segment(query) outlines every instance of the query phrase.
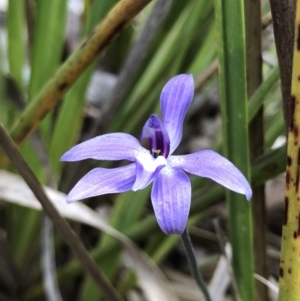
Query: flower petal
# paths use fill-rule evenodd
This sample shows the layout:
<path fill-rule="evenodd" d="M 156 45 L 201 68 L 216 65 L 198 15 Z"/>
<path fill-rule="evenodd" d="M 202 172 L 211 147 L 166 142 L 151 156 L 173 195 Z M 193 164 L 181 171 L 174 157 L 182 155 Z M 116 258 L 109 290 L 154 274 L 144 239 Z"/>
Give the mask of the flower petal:
<path fill-rule="evenodd" d="M 192 75 L 185 74 L 181 74 L 172 78 L 164 87 L 161 94 L 160 101 L 161 109 L 163 118 L 163 122 L 168 132 L 171 144 L 170 149 L 170 153 L 173 153 L 179 144 L 182 138 L 182 132 L 183 122 L 187 111 L 192 101 L 194 93 L 194 81 Z"/>
<path fill-rule="evenodd" d="M 94 196 L 112 193 L 118 193 L 130 190 L 132 186 L 135 181 L 135 172 L 136 168 L 134 163 L 127 165 L 122 167 L 110 169 L 102 168 L 96 168 L 92 170 L 81 179 L 70 192 L 67 197 L 67 202 L 69 203 Z"/>
<path fill-rule="evenodd" d="M 145 150 L 140 144 L 138 140 L 134 137 L 128 134 L 124 133 L 113 133 L 95 137 L 79 144 L 75 146 L 68 151 L 61 157 L 61 161 L 77 161 L 90 158 L 100 160 L 121 160 L 126 159 L 132 161 L 134 161 L 138 153 Z"/>
<path fill-rule="evenodd" d="M 169 162 L 173 167 L 177 167 L 181 168 L 187 172 L 198 176 L 210 178 L 211 179 L 229 189 L 238 193 L 244 194 L 249 201 L 252 196 L 252 190 L 248 182 L 242 173 L 228 160 L 222 156 L 215 152 L 211 150 L 203 150 L 192 154 L 180 156 L 173 156 L 169 157 Z"/>
<path fill-rule="evenodd" d="M 154 182 L 151 195 L 152 202 L 156 218 L 160 227 L 165 234 L 182 234 L 185 228 L 187 223 L 191 200 L 191 185 L 188 177 L 181 169 L 174 169 L 168 166 L 161 170 Z"/>
<path fill-rule="evenodd" d="M 166 159 L 162 156 L 157 156 L 159 157 L 155 158 L 149 153 L 142 153 L 137 156 L 136 161 L 136 180 L 132 188 L 133 192 L 134 191 L 140 190 L 148 186 L 157 176 L 160 171 L 167 163 Z"/>

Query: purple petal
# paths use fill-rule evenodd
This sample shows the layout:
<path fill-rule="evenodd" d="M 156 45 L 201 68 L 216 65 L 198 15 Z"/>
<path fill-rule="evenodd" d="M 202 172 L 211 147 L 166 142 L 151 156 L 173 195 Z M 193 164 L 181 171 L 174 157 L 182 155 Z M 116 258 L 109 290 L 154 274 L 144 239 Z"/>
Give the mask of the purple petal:
<path fill-rule="evenodd" d="M 229 189 L 238 193 L 244 194 L 249 201 L 252 196 L 252 191 L 250 186 L 248 182 L 242 173 L 228 160 L 222 156 L 215 152 L 211 150 L 203 150 L 192 154 L 180 156 L 173 156 L 169 157 L 169 161 L 172 166 L 181 168 L 187 172 L 198 176 L 210 178 L 211 179 Z"/>
<path fill-rule="evenodd" d="M 90 158 L 100 160 L 121 160 L 126 159 L 134 162 L 136 156 L 142 151 L 146 151 L 145 150 L 136 138 L 128 134 L 124 133 L 113 133 L 111 134 L 101 135 L 81 143 L 75 146 L 68 151 L 61 157 L 61 161 L 77 161 Z"/>
<path fill-rule="evenodd" d="M 167 158 L 169 154 L 170 148 L 170 140 L 166 129 L 164 125 L 160 119 L 156 114 L 152 114 L 148 120 L 146 122 L 142 130 L 141 139 L 142 140 L 146 139 L 149 141 L 150 147 L 150 153 L 155 156 L 161 155 Z"/>
<path fill-rule="evenodd" d="M 92 170 L 81 179 L 70 192 L 67 197 L 67 202 L 69 203 L 77 201 L 83 199 L 95 196 L 112 193 L 118 193 L 130 190 L 135 182 L 135 172 L 136 168 L 134 163 L 122 167 L 110 169 L 102 168 L 96 168 Z"/>
<path fill-rule="evenodd" d="M 179 144 L 182 138 L 182 132 L 183 122 L 187 111 L 192 101 L 194 93 L 194 81 L 192 75 L 182 74 L 172 78 L 164 87 L 162 91 L 160 99 L 161 103 L 161 109 L 163 118 L 163 122 L 168 132 L 171 144 L 170 149 L 170 153 L 172 154 Z"/>
<path fill-rule="evenodd" d="M 181 170 L 168 167 L 163 168 L 154 182 L 151 195 L 152 202 L 156 218 L 160 227 L 165 234 L 182 234 L 185 228 L 187 223 L 191 200 L 191 185 L 188 176 Z"/>
<path fill-rule="evenodd" d="M 159 157 L 155 158 L 149 153 L 145 153 L 138 155 L 136 159 L 136 180 L 132 188 L 133 192 L 134 191 L 140 190 L 148 186 L 157 176 L 160 171 L 167 163 L 166 159 L 162 156 L 157 156 Z"/>

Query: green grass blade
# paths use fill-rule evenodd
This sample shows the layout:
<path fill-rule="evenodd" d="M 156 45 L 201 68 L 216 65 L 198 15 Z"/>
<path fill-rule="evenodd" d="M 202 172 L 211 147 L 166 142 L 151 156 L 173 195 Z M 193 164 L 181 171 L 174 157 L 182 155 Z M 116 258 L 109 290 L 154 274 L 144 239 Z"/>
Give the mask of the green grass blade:
<path fill-rule="evenodd" d="M 23 66 L 25 59 L 25 42 L 23 33 L 24 33 L 25 20 L 24 19 L 25 15 L 24 2 L 20 2 L 19 0 L 11 0 L 8 2 L 7 21 L 8 47 L 8 53 L 9 69 L 11 74 L 21 89 L 23 83 L 22 78 Z"/>
<path fill-rule="evenodd" d="M 267 128 L 267 132 L 265 136 L 265 146 L 266 148 L 270 148 L 278 137 L 281 135 L 285 136 L 285 126 L 284 121 L 283 114 L 282 110 L 279 110 L 272 118 Z"/>
<path fill-rule="evenodd" d="M 3 65 L 4 59 L 2 51 L 2 48 L 0 48 L 0 109 L 0 122 L 7 128 L 11 125 L 10 118 L 10 116 L 13 110 L 12 105 L 7 99 L 4 92 L 5 91 L 4 86 L 5 88 L 5 83 L 3 73 Z"/>
<path fill-rule="evenodd" d="M 217 25 L 219 36 L 220 87 L 223 136 L 223 144 L 224 154 L 249 178 L 250 169 L 249 164 L 248 132 L 247 109 L 246 69 L 244 15 L 243 1 L 239 0 L 216 0 L 215 5 Z M 253 252 L 251 204 L 246 201 L 245 197 L 232 192 L 226 191 L 229 215 L 229 224 L 230 238 L 232 246 L 234 271 L 243 301 L 251 301 L 255 300 L 255 294 L 253 274 L 254 269 Z"/>
<path fill-rule="evenodd" d="M 31 74 L 28 93 L 29 95 L 29 100 L 33 99 L 47 81 L 54 73 L 57 68 L 62 57 L 63 44 L 65 32 L 66 13 L 67 1 L 65 0 L 55 0 L 49 1 L 45 0 L 37 1 L 36 12 L 36 18 L 31 59 Z"/>
<path fill-rule="evenodd" d="M 261 107 L 264 100 L 267 96 L 267 95 L 278 82 L 279 78 L 279 69 L 280 68 L 276 67 L 272 69 L 272 70 L 265 81 L 264 81 L 256 91 L 251 97 L 249 101 L 248 110 L 248 122 L 250 122 L 254 117 Z"/>

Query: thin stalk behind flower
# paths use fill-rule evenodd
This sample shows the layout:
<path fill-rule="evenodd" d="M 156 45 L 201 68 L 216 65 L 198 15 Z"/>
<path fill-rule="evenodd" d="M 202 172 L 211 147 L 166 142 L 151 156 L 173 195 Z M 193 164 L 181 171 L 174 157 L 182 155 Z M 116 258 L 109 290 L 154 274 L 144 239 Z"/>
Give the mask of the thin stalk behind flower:
<path fill-rule="evenodd" d="M 187 228 L 183 231 L 183 232 L 181 236 L 182 241 L 185 252 L 188 262 L 191 274 L 198 286 L 202 292 L 206 300 L 207 301 L 211 301 L 211 299 L 207 288 L 203 278 L 198 268 L 194 250 L 193 247 Z"/>

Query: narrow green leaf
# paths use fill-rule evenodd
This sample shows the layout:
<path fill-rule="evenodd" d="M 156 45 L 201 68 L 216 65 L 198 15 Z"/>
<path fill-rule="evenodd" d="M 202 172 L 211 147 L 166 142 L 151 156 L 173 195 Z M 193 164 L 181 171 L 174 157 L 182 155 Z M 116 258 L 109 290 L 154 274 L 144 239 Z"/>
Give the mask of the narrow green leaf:
<path fill-rule="evenodd" d="M 272 69 L 272 70 L 265 81 L 264 81 L 256 91 L 251 97 L 249 101 L 248 110 L 248 122 L 250 122 L 261 107 L 263 102 L 267 95 L 271 90 L 278 82 L 279 78 L 279 69 L 280 68 L 276 67 Z"/>
<path fill-rule="evenodd" d="M 24 40 L 25 22 L 24 18 L 25 16 L 24 1 L 15 0 L 11 0 L 8 2 L 7 21 L 8 47 L 8 54 L 9 68 L 10 72 L 15 80 L 21 89 L 23 83 L 22 78 L 23 66 L 25 59 L 25 38 Z"/>
<path fill-rule="evenodd" d="M 248 135 L 246 73 L 244 14 L 243 0 L 215 0 L 216 17 L 219 42 L 220 82 L 221 106 L 223 130 L 223 147 L 225 155 L 230 160 L 249 178 L 250 169 L 249 163 Z M 251 301 L 255 300 L 255 295 L 253 273 L 254 269 L 253 252 L 251 204 L 246 201 L 244 196 L 232 192 L 226 191 L 227 202 L 229 213 L 229 227 L 233 256 L 233 265 L 234 271 L 243 301 Z"/>
<path fill-rule="evenodd" d="M 283 114 L 282 110 L 280 110 L 275 114 L 273 115 L 272 119 L 269 124 L 268 127 L 265 138 L 265 146 L 268 148 L 270 148 L 277 138 L 281 135 L 285 136 L 285 126 L 284 121 Z"/>
<path fill-rule="evenodd" d="M 29 86 L 29 100 L 33 99 L 53 74 L 57 68 L 62 57 L 63 44 L 65 32 L 66 10 L 67 4 L 67 0 L 38 0 L 36 8 L 36 18 L 31 57 L 31 74 Z"/>

